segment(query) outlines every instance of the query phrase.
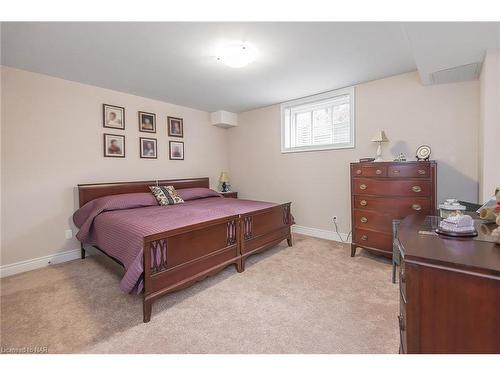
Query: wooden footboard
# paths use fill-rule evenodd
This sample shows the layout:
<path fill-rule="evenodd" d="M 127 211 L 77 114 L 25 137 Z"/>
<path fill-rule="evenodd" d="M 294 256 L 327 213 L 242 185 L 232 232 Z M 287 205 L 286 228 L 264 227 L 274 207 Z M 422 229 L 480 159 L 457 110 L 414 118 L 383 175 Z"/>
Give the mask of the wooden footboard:
<path fill-rule="evenodd" d="M 292 246 L 291 230 L 292 218 L 290 209 L 292 203 L 286 203 L 281 205 L 270 208 L 248 213 L 240 216 L 240 252 L 242 259 L 242 267 L 244 270 L 244 262 L 249 256 L 267 249 L 276 245 L 286 239 L 289 246 Z"/>
<path fill-rule="evenodd" d="M 143 306 L 143 318 L 145 323 L 150 320 L 152 303 L 158 298 L 166 294 L 186 287 L 209 276 L 218 272 L 230 264 L 235 264 L 239 272 L 243 271 L 238 243 L 240 228 L 238 215 L 196 224 L 189 226 L 144 237 L 144 283 Z"/>
<path fill-rule="evenodd" d="M 274 246 L 286 239 L 291 247 L 291 235 L 290 228 L 291 224 L 290 203 L 252 212 L 247 214 L 222 218 L 148 236 L 144 240 L 144 277 L 143 316 L 144 322 L 148 322 L 151 317 L 152 303 L 161 296 L 189 286 L 201 280 L 220 271 L 230 264 L 235 264 L 238 272 L 242 272 L 244 268 L 244 260 L 251 255 Z"/>

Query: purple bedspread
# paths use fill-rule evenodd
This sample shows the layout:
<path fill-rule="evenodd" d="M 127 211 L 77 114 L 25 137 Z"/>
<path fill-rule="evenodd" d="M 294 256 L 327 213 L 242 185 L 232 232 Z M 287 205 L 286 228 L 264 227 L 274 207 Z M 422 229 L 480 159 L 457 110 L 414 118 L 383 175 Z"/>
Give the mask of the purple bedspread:
<path fill-rule="evenodd" d="M 80 229 L 76 237 L 84 243 L 96 246 L 123 263 L 125 270 L 125 274 L 120 283 L 120 288 L 124 291 L 130 293 L 138 293 L 142 291 L 143 287 L 142 275 L 143 271 L 143 238 L 149 235 L 168 230 L 179 228 L 188 225 L 275 206 L 275 203 L 228 198 L 210 197 L 188 201 L 182 204 L 166 206 L 159 206 L 151 193 L 139 193 L 135 194 L 124 194 L 99 198 L 88 203 L 74 213 L 73 220 Z"/>

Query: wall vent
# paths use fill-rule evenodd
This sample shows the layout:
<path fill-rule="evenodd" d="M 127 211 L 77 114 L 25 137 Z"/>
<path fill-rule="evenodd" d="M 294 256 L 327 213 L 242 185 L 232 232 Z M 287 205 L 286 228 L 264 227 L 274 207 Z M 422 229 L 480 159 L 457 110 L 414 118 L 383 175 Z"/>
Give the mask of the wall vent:
<path fill-rule="evenodd" d="M 474 80 L 478 79 L 480 74 L 481 68 L 481 63 L 474 63 L 455 67 L 438 71 L 431 73 L 431 80 L 432 84 L 441 84 Z"/>

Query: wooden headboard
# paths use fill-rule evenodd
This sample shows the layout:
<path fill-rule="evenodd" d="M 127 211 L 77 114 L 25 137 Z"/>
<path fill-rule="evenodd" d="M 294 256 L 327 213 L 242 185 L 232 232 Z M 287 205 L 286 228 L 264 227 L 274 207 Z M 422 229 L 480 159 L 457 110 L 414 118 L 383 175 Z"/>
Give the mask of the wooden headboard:
<path fill-rule="evenodd" d="M 205 177 L 201 178 L 178 179 L 164 180 L 137 181 L 129 182 L 100 183 L 92 184 L 78 184 L 79 198 L 79 207 L 92 200 L 103 196 L 119 194 L 145 192 L 150 192 L 148 187 L 152 185 L 170 185 L 177 189 L 200 187 L 209 188 L 209 177 Z"/>

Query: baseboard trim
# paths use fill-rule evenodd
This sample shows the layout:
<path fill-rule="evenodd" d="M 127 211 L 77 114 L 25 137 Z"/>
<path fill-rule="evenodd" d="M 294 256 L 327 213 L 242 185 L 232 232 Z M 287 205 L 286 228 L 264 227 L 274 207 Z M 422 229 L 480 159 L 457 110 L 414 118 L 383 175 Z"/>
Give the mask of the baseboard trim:
<path fill-rule="evenodd" d="M 29 260 L 23 261 L 18 262 L 0 266 L 0 276 L 1 278 L 24 272 L 44 267 L 53 264 L 61 263 L 81 258 L 81 253 L 80 249 L 75 249 L 49 255 Z"/>
<path fill-rule="evenodd" d="M 292 232 L 305 235 L 338 242 L 342 242 L 339 236 L 336 232 L 316 228 L 308 227 L 297 225 L 293 225 L 291 228 Z M 342 239 L 347 239 L 348 234 L 343 233 L 339 233 Z M 350 237 L 349 240 L 343 243 L 351 243 Z"/>

